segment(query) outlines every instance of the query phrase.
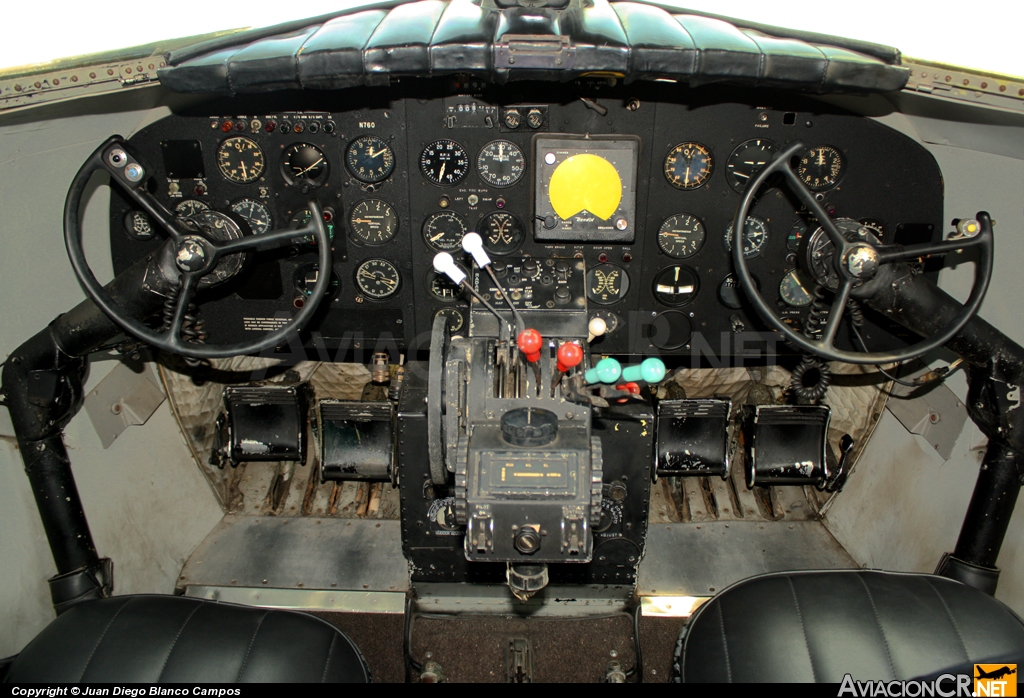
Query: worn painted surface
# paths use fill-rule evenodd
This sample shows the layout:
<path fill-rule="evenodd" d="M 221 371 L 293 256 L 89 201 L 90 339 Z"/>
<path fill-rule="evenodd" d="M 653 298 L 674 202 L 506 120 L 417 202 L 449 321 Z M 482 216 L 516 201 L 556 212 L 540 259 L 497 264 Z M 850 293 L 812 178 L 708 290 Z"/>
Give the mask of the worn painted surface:
<path fill-rule="evenodd" d="M 103 139 L 116 132 L 126 136 L 169 111 L 155 102 L 155 91 L 139 91 L 129 95 L 44 108 L 31 121 L 25 113 L 0 119 L 0 199 L 3 203 L 0 264 L 0 359 L 84 297 L 64 251 L 61 218 L 67 189 L 78 167 Z M 165 402 L 144 427 L 129 428 L 105 451 L 85 412 L 79 413 L 66 430 L 67 447 L 99 554 L 115 558 L 115 593 L 172 592 L 177 574 L 187 556 L 220 519 L 222 514 L 209 488 L 195 466 Z M 19 454 L 12 442 L 5 439 L 0 446 L 0 560 L 0 657 L 17 653 L 53 616 L 46 580 L 55 570 Z M 107 189 L 99 187 L 85 212 L 86 250 L 98 278 L 106 281 L 112 274 L 106 231 Z M 85 389 L 89 391 L 117 364 L 106 358 L 92 363 Z"/>
<path fill-rule="evenodd" d="M 828 513 L 826 522 L 836 537 L 859 562 L 874 567 L 906 571 L 932 572 L 943 553 L 953 550 L 977 475 L 985 441 L 971 422 L 963 428 L 947 462 L 918 437 L 910 434 L 887 411 L 845 490 Z M 1024 251 L 1018 238 L 1024 229 L 1024 211 L 1019 202 L 1024 180 L 1024 161 L 949 145 L 926 145 L 940 164 L 945 180 L 945 221 L 987 210 L 995 221 L 996 257 L 990 289 L 979 314 L 1018 343 L 1024 343 L 1024 331 L 1019 300 L 1024 292 Z M 997 563 L 1003 571 L 996 596 L 1020 613 L 1024 613 L 1024 507 L 1017 507 Z M 969 263 L 941 271 L 940 286 L 959 300 L 967 299 L 973 279 L 974 267 Z M 892 113 L 879 120 L 914 137 L 920 138 L 915 128 L 916 118 Z M 962 371 L 949 378 L 947 385 L 961 401 L 966 399 L 967 387 Z M 962 142 L 963 123 L 951 122 L 945 127 L 950 143 Z M 929 138 L 934 138 L 943 125 L 933 120 L 928 125 Z M 1024 125 L 1015 129 L 1017 140 L 1024 140 Z"/>

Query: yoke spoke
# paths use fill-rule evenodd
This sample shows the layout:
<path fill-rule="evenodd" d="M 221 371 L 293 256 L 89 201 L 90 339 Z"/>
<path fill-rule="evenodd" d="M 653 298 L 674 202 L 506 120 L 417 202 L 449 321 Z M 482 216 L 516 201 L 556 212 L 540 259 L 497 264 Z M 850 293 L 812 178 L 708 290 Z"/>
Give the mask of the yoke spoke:
<path fill-rule="evenodd" d="M 190 302 L 201 278 L 198 273 L 181 273 L 181 283 L 173 315 L 169 323 L 170 327 L 167 331 L 169 343 L 173 346 L 181 346 L 185 344 L 181 339 L 181 333 Z"/>
<path fill-rule="evenodd" d="M 821 340 L 825 347 L 829 349 L 833 348 L 836 335 L 853 287 L 854 281 L 849 278 L 844 278 L 837 292 L 829 313 L 828 319 Z"/>

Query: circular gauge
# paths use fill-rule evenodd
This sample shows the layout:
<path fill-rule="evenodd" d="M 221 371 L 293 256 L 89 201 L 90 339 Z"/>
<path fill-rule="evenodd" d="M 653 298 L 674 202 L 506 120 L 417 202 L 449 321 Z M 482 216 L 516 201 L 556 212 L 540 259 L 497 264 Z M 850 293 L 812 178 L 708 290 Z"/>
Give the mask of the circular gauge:
<path fill-rule="evenodd" d="M 744 257 L 749 259 L 759 256 L 766 248 L 769 235 L 769 228 L 767 222 L 755 216 L 747 216 L 745 223 L 743 251 Z M 725 249 L 731 252 L 731 247 L 733 236 L 734 221 L 728 225 L 724 238 Z"/>
<path fill-rule="evenodd" d="M 430 271 L 427 278 L 428 284 L 428 289 L 433 298 L 440 301 L 449 302 L 459 300 L 461 296 L 462 290 L 461 285 L 453 283 L 450 278 L 444 274 L 438 273 L 434 271 Z M 469 276 L 468 272 L 462 264 L 455 264 L 463 273 Z"/>
<path fill-rule="evenodd" d="M 388 143 L 375 136 L 365 135 L 355 139 L 348 145 L 345 156 L 346 165 L 353 176 L 358 180 L 365 183 L 377 183 L 383 181 L 392 173 L 395 163 L 394 152 Z"/>
<path fill-rule="evenodd" d="M 201 211 L 205 211 L 210 209 L 209 205 L 202 201 L 194 199 L 184 199 L 174 206 L 174 212 L 179 216 L 191 216 Z"/>
<path fill-rule="evenodd" d="M 422 174 L 432 183 L 442 186 L 453 186 L 462 181 L 468 173 L 470 165 L 470 160 L 465 148 L 453 140 L 443 139 L 432 143 L 423 150 L 420 157 L 420 166 Z"/>
<path fill-rule="evenodd" d="M 807 242 L 805 257 L 806 266 L 815 282 L 833 291 L 838 289 L 838 275 L 833 265 L 834 245 L 825 230 L 821 227 L 817 227 L 810 235 Z M 866 239 L 880 244 L 871 232 L 857 221 L 847 218 L 837 218 L 832 221 L 842 234 L 849 240 L 856 239 L 861 230 L 867 231 Z"/>
<path fill-rule="evenodd" d="M 706 236 L 705 226 L 700 219 L 690 214 L 683 213 L 670 216 L 661 225 L 658 235 L 658 243 L 661 250 L 667 255 L 674 258 L 687 258 L 697 253 L 704 243 Z"/>
<path fill-rule="evenodd" d="M 764 139 L 751 139 L 739 145 L 731 154 L 726 166 L 726 178 L 729 183 L 736 191 L 743 193 L 749 182 L 753 180 L 763 167 L 770 162 L 779 149 L 774 142 Z"/>
<path fill-rule="evenodd" d="M 229 181 L 237 183 L 247 183 L 255 181 L 263 174 L 265 167 L 265 161 L 263 151 L 252 139 L 239 136 L 227 139 L 221 143 L 217 150 L 217 163 L 220 173 Z"/>
<path fill-rule="evenodd" d="M 127 233 L 132 237 L 139 240 L 149 240 L 153 238 L 155 233 L 151 222 L 148 216 L 142 211 L 129 211 L 124 218 L 124 226 Z"/>
<path fill-rule="evenodd" d="M 628 291 L 629 287 L 629 277 L 625 270 L 615 265 L 609 264 L 600 264 L 590 269 L 586 276 L 586 295 L 591 302 L 601 305 L 610 305 L 623 299 Z"/>
<path fill-rule="evenodd" d="M 273 222 L 270 212 L 266 206 L 260 202 L 253 199 L 245 198 L 236 201 L 231 205 L 230 210 L 241 217 L 246 220 L 254 234 L 262 234 L 267 232 L 271 229 Z"/>
<path fill-rule="evenodd" d="M 465 321 L 463 314 L 459 309 L 451 307 L 446 307 L 439 310 L 434 314 L 433 318 L 435 319 L 441 316 L 446 317 L 448 321 L 448 328 L 450 333 L 457 333 L 464 327 Z"/>
<path fill-rule="evenodd" d="M 314 287 L 319 278 L 319 264 L 315 262 L 309 262 L 298 267 L 293 274 L 293 284 L 296 290 L 302 295 L 307 297 L 312 295 Z M 340 287 L 340 280 L 336 274 L 332 271 L 328 287 L 323 298 L 329 300 L 336 298 Z"/>
<path fill-rule="evenodd" d="M 396 234 L 399 222 L 398 217 L 393 208 L 387 203 L 381 200 L 373 199 L 359 201 L 350 212 L 349 222 L 354 239 L 368 245 L 380 245 L 389 242 Z"/>
<path fill-rule="evenodd" d="M 299 209 L 293 213 L 289 220 L 289 226 L 296 229 L 303 227 L 308 224 L 312 216 L 310 209 Z M 322 213 L 324 222 L 330 239 L 334 240 L 334 210 L 330 207 L 325 207 Z M 316 245 L 315 238 L 312 234 L 303 236 L 292 239 L 293 244 L 305 244 Z"/>
<path fill-rule="evenodd" d="M 839 150 L 833 146 L 823 145 L 809 150 L 801 156 L 797 164 L 797 175 L 806 186 L 813 191 L 823 191 L 836 185 L 844 172 L 845 161 L 843 156 Z"/>
<path fill-rule="evenodd" d="M 718 296 L 721 303 L 728 308 L 733 309 L 740 309 L 743 305 L 743 292 L 738 278 L 733 274 L 729 274 L 723 279 L 718 288 Z"/>
<path fill-rule="evenodd" d="M 706 183 L 712 174 L 714 161 L 710 151 L 706 146 L 696 142 L 684 142 L 671 149 L 665 159 L 663 171 L 668 182 L 679 189 L 695 189 Z"/>
<path fill-rule="evenodd" d="M 815 299 L 808 289 L 803 277 L 798 270 L 794 269 L 785 275 L 780 283 L 779 292 L 781 299 L 788 305 L 796 308 L 809 306 Z"/>
<path fill-rule="evenodd" d="M 468 229 L 466 222 L 459 214 L 451 211 L 445 211 L 432 214 L 423 224 L 423 235 L 427 244 L 438 251 L 449 251 L 461 250 L 462 239 Z"/>
<path fill-rule="evenodd" d="M 525 228 L 517 217 L 507 212 L 491 212 L 481 219 L 478 227 L 486 249 L 494 255 L 507 255 L 519 248 L 525 238 Z"/>
<path fill-rule="evenodd" d="M 590 316 L 591 320 L 599 318 L 605 322 L 606 329 L 603 336 L 608 336 L 612 334 L 618 329 L 619 323 L 619 317 L 612 311 L 601 309 L 593 311 Z"/>
<path fill-rule="evenodd" d="M 884 240 L 885 234 L 883 221 L 871 218 L 864 218 L 859 221 L 863 226 L 867 228 L 880 240 Z"/>
<path fill-rule="evenodd" d="M 658 301 L 668 306 L 680 306 L 688 304 L 696 297 L 699 289 L 699 277 L 693 269 L 682 265 L 674 265 L 664 269 L 657 274 L 654 281 L 653 292 Z"/>
<path fill-rule="evenodd" d="M 366 296 L 372 299 L 379 300 L 387 299 L 395 294 L 399 289 L 401 278 L 398 270 L 391 262 L 381 259 L 370 259 L 360 264 L 356 270 L 355 279 L 358 289 Z"/>
<path fill-rule="evenodd" d="M 506 140 L 495 140 L 485 145 L 481 150 L 477 159 L 477 169 L 480 176 L 486 183 L 492 186 L 502 188 L 516 184 L 522 177 L 525 172 L 525 158 L 521 149 L 515 144 Z"/>
<path fill-rule="evenodd" d="M 295 143 L 285 149 L 282 154 L 281 167 L 284 177 L 289 183 L 313 186 L 320 186 L 326 181 L 329 173 L 329 166 L 326 155 L 317 147 L 306 143 Z"/>
<path fill-rule="evenodd" d="M 294 212 L 290 219 L 290 224 L 296 228 L 304 226 L 308 223 L 312 215 L 311 211 L 308 209 L 300 209 Z M 322 211 L 323 220 L 327 227 L 331 238 L 333 239 L 333 228 L 334 210 L 330 207 L 325 207 Z"/>

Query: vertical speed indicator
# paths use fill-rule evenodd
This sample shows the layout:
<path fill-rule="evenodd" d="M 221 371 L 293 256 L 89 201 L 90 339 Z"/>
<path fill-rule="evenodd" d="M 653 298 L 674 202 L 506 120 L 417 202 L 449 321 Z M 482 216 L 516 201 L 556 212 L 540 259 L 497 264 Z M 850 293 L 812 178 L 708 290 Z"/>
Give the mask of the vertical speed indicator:
<path fill-rule="evenodd" d="M 695 216 L 685 213 L 680 213 L 668 217 L 662 224 L 659 230 L 658 239 L 659 248 L 668 256 L 681 259 L 689 257 L 697 253 L 703 245 L 706 237 L 706 229 L 701 220 Z"/>

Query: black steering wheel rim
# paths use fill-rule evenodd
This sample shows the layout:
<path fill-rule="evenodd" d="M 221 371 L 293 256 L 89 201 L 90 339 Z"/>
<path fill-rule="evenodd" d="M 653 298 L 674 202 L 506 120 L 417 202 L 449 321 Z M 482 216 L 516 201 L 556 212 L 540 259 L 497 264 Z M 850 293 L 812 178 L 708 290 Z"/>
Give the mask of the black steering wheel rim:
<path fill-rule="evenodd" d="M 736 214 L 731 245 L 735 271 L 748 298 L 762 319 L 785 337 L 788 342 L 806 352 L 824 359 L 864 365 L 902 362 L 916 358 L 943 345 L 956 336 L 978 311 L 989 286 L 993 263 L 993 237 L 989 215 L 980 211 L 977 217 L 981 230 L 973 237 L 952 239 L 938 243 L 903 247 L 895 245 L 877 247 L 866 243 L 850 243 L 836 227 L 816 197 L 801 181 L 790 165 L 791 159 L 806 149 L 798 140 L 775 155 L 747 187 Z M 976 265 L 974 283 L 967 301 L 945 328 L 931 337 L 902 349 L 886 352 L 860 352 L 835 349 L 834 340 L 846 303 L 857 281 L 844 263 L 850 250 L 870 246 L 876 248 L 878 264 L 897 263 L 917 256 L 940 255 L 975 246 L 982 248 Z M 749 271 L 743 252 L 743 239 L 747 217 L 759 189 L 777 172 L 782 174 L 796 195 L 817 219 L 835 245 L 833 263 L 839 275 L 840 283 L 823 339 L 813 340 L 798 332 L 782 321 L 761 295 Z"/>
<path fill-rule="evenodd" d="M 331 270 L 331 243 L 319 205 L 315 200 L 310 200 L 311 219 L 301 228 L 275 231 L 231 241 L 226 244 L 208 244 L 217 255 L 204 271 L 193 273 L 177 269 L 181 291 L 174 323 L 169 331 L 157 332 L 125 313 L 97 280 L 86 259 L 83 247 L 80 220 L 83 194 L 92 175 L 99 170 L 107 171 L 112 179 L 156 220 L 170 238 L 168 246 L 190 235 L 167 222 L 173 216 L 143 188 L 148 176 L 142 177 L 134 187 L 121 178 L 126 165 L 112 166 L 107 156 L 115 149 L 128 153 L 124 140 L 116 135 L 108 139 L 93 152 L 73 179 L 66 199 L 64 213 L 64 233 L 66 249 L 74 272 L 90 299 L 122 330 L 154 347 L 195 359 L 211 359 L 258 353 L 280 346 L 303 327 L 312 316 L 327 290 L 331 273 L 320 274 L 307 301 L 291 320 L 254 341 L 215 345 L 195 344 L 181 339 L 180 332 L 182 319 L 191 294 L 200 280 L 224 255 L 241 253 L 257 247 L 280 246 L 305 235 L 312 235 L 317 243 L 319 269 Z"/>

